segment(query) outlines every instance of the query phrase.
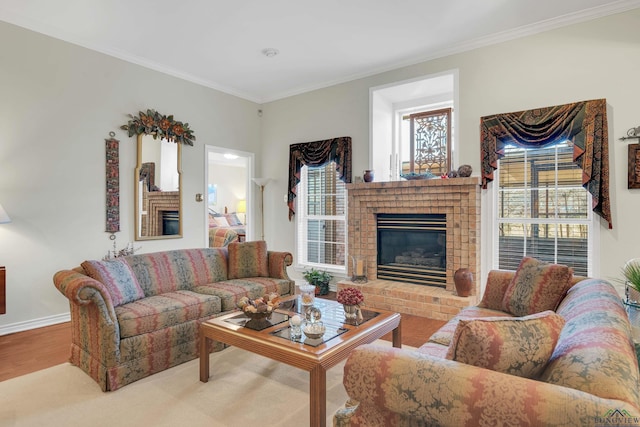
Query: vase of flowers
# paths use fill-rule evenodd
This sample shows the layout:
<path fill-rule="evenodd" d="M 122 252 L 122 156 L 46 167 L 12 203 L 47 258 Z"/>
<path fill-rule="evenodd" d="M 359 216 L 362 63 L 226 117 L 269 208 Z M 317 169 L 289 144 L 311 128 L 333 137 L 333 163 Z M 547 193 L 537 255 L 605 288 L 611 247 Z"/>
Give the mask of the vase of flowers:
<path fill-rule="evenodd" d="M 337 301 L 343 305 L 346 323 L 357 323 L 362 320 L 362 315 L 360 306 L 363 305 L 364 297 L 361 291 L 355 288 L 346 288 L 339 291 L 337 295 Z"/>

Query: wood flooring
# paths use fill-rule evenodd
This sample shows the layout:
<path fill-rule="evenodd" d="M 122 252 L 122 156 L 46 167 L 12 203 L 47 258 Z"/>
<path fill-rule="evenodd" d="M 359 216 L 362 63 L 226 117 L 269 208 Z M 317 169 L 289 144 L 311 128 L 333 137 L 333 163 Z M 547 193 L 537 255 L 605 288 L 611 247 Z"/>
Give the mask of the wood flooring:
<path fill-rule="evenodd" d="M 60 324 L 12 334 L 0 336 L 0 381 L 2 381 L 67 362 L 70 354 L 71 336 L 70 322 Z M 401 326 L 402 330 L 402 343 L 409 346 L 418 347 L 426 342 L 433 333 L 446 322 L 421 317 L 402 314 Z M 391 333 L 382 338 L 391 341 Z M 329 298 L 335 296 L 330 294 Z"/>
<path fill-rule="evenodd" d="M 27 331 L 0 336 L 0 381 L 23 375 L 60 364 L 68 361 L 70 355 L 71 337 L 71 331 L 70 322 L 63 323 Z"/>

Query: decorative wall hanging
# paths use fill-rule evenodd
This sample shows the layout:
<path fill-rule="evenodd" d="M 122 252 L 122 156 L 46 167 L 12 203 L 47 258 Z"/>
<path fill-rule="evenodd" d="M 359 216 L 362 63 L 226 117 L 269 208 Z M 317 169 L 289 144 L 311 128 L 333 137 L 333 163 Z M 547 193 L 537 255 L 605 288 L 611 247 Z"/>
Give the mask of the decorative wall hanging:
<path fill-rule="evenodd" d="M 289 209 L 289 220 L 291 220 L 295 214 L 295 209 L 296 187 L 300 180 L 300 171 L 303 166 L 321 166 L 333 160 L 336 164 L 336 169 L 339 174 L 339 178 L 346 183 L 351 183 L 352 177 L 352 170 L 351 137 L 341 137 L 331 139 L 304 143 L 290 144 L 290 152 L 288 190 L 287 202 Z"/>
<path fill-rule="evenodd" d="M 504 147 L 508 144 L 531 148 L 544 146 L 565 139 L 573 143 L 573 162 L 581 168 L 583 173 L 582 184 L 592 196 L 592 210 L 607 221 L 611 230 L 612 226 L 609 187 L 608 131 L 606 108 L 606 98 L 569 104 L 510 113 L 481 117 L 481 165 L 482 187 L 486 189 L 488 183 L 492 181 L 494 172 L 498 168 L 497 162 L 504 154 Z"/>
<path fill-rule="evenodd" d="M 132 119 L 125 125 L 120 128 L 128 131 L 128 136 L 138 135 L 143 134 L 152 135 L 154 139 L 163 138 L 167 140 L 192 146 L 196 138 L 191 129 L 189 129 L 189 124 L 174 120 L 173 115 L 166 116 L 159 113 L 149 108 L 146 113 L 140 111 L 138 116 L 128 115 Z"/>
<path fill-rule="evenodd" d="M 640 188 L 640 144 L 628 144 L 628 189 L 636 189 Z"/>
<path fill-rule="evenodd" d="M 110 138 L 105 139 L 106 165 L 106 232 L 114 233 L 120 231 L 119 204 L 119 140 L 114 138 L 115 134 L 113 131 L 109 133 Z"/>
<path fill-rule="evenodd" d="M 636 189 L 640 188 L 640 143 L 628 144 L 628 189 Z M 637 139 L 640 141 L 640 126 L 627 130 L 627 136 L 620 138 L 620 140 Z"/>

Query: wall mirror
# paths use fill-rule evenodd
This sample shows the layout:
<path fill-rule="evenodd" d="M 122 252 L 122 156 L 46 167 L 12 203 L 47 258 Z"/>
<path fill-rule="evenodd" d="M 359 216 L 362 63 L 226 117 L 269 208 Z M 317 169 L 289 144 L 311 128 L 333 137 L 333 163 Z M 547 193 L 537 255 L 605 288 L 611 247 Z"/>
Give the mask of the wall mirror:
<path fill-rule="evenodd" d="M 139 134 L 137 138 L 137 163 L 135 171 L 135 240 L 169 239 L 182 237 L 182 181 L 181 158 L 182 148 L 181 144 L 158 138 L 154 139 L 152 135 Z"/>
<path fill-rule="evenodd" d="M 120 128 L 128 131 L 129 137 L 137 134 L 137 161 L 134 176 L 135 240 L 148 240 L 178 238 L 182 237 L 182 145 L 186 144 L 192 146 L 196 138 L 188 124 L 175 120 L 173 115 L 163 115 L 149 108 L 146 112 L 140 111 L 138 116 L 129 115 L 130 120 Z"/>

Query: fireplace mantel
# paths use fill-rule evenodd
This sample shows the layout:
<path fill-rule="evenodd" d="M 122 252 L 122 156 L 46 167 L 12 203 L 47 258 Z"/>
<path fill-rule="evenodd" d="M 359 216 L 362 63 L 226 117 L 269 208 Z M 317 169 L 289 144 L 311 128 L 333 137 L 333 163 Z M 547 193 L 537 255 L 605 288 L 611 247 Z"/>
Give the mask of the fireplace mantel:
<path fill-rule="evenodd" d="M 458 268 L 465 267 L 471 270 L 475 278 L 479 277 L 480 264 L 480 182 L 478 177 L 461 178 L 362 183 L 350 184 L 346 186 L 348 193 L 348 242 L 349 254 L 365 259 L 369 279 L 374 281 L 377 276 L 377 248 L 376 215 L 382 213 L 396 214 L 407 213 L 446 214 L 447 221 L 446 282 L 446 290 L 455 293 L 453 278 L 455 272 Z M 477 279 L 471 295 L 477 295 L 479 288 Z"/>

